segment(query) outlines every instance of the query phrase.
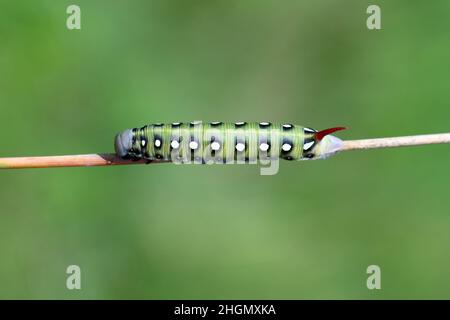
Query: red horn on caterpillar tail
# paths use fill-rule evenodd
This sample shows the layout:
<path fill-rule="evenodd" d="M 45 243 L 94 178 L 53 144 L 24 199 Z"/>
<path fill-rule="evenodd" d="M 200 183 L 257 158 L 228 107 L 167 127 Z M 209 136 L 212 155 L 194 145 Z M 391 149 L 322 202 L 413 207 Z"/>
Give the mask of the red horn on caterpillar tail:
<path fill-rule="evenodd" d="M 326 136 L 337 131 L 339 131 L 347 129 L 346 127 L 335 127 L 333 128 L 325 129 L 318 132 L 317 132 L 315 136 L 316 140 L 316 141 L 320 141 Z"/>

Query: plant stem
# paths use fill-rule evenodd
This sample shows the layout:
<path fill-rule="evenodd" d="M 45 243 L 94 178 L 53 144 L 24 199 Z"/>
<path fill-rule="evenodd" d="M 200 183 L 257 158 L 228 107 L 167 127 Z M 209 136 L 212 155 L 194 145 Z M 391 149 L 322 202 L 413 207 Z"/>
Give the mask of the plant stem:
<path fill-rule="evenodd" d="M 440 134 L 419 135 L 411 136 L 396 137 L 382 138 L 371 139 L 355 140 L 351 140 L 343 141 L 343 147 L 338 151 L 344 151 L 365 149 L 386 148 L 421 145 L 434 144 L 450 143 L 450 133 L 444 133 Z"/>
<path fill-rule="evenodd" d="M 149 162 L 145 160 L 134 161 L 121 159 L 114 154 L 86 154 L 82 155 L 47 156 L 33 157 L 22 157 L 0 158 L 0 169 L 44 168 L 57 167 L 71 167 L 94 166 L 126 165 L 133 164 L 144 164 Z M 383 138 L 356 140 L 351 140 L 343 141 L 343 146 L 338 152 L 353 150 L 384 148 L 433 144 L 450 143 L 450 133 L 444 133 L 442 134 L 436 134 Z M 163 163 L 167 161 L 159 160 L 156 160 L 149 163 Z"/>
<path fill-rule="evenodd" d="M 0 169 L 11 169 L 34 168 L 66 167 L 97 166 L 123 165 L 136 164 L 144 164 L 148 162 L 144 160 L 135 161 L 122 159 L 113 154 L 85 154 L 81 155 L 48 156 L 28 157 L 0 158 Z M 159 163 L 165 161 L 153 161 L 150 163 Z"/>

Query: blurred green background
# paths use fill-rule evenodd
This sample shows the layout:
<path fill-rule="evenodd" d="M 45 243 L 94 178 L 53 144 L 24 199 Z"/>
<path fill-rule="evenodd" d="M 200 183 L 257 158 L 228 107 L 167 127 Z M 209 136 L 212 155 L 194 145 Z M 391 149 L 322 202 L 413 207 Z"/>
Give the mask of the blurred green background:
<path fill-rule="evenodd" d="M 450 258 L 449 145 L 436 145 L 411 148 L 345 153 L 326 161 L 282 162 L 277 176 L 260 176 L 258 166 L 228 166 L 164 165 L 0 171 L 0 298 L 56 298 L 243 299 L 450 298 Z M 0 157 L 14 156 L 112 152 L 115 132 L 148 123 L 197 120 L 212 121 L 275 121 L 302 124 L 319 129 L 342 125 L 351 129 L 337 135 L 344 139 L 449 132 L 450 5 L 449 1 L 277 1 L 273 0 L 173 1 L 24 1 L 0 0 Z M 74 263 L 82 267 L 82 291 L 66 290 L 66 267 Z M 366 286 L 366 268 L 373 263 L 382 267 L 382 289 L 370 291 Z M 366 28 L 368 4 L 379 4 L 382 12 L 382 31 L 371 31 Z M 81 30 L 66 29 L 66 7 L 72 3 L 81 6 Z"/>

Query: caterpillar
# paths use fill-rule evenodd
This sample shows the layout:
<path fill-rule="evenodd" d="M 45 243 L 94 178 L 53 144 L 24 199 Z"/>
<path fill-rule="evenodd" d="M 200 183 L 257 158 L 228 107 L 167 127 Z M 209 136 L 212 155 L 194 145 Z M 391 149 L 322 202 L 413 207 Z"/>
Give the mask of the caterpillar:
<path fill-rule="evenodd" d="M 116 155 L 124 159 L 145 159 L 149 161 L 162 160 L 178 163 L 199 163 L 203 164 L 218 163 L 254 163 L 258 160 L 276 159 L 297 160 L 303 160 L 322 159 L 336 152 L 342 144 L 341 140 L 329 134 L 346 128 L 340 127 L 331 128 L 320 131 L 299 125 L 264 122 L 240 122 L 232 123 L 216 122 L 204 123 L 199 121 L 185 123 L 177 122 L 169 124 L 158 123 L 136 128 L 128 129 L 116 135 L 115 140 L 115 149 Z"/>

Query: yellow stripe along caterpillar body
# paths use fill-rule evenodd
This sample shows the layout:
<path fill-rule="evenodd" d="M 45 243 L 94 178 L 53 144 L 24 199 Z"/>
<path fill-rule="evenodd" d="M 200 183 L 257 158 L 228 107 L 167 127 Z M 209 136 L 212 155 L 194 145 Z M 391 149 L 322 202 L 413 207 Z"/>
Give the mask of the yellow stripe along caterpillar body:
<path fill-rule="evenodd" d="M 215 122 L 205 123 L 198 121 L 185 123 L 176 122 L 169 124 L 158 123 L 137 128 L 128 129 L 116 135 L 115 144 L 116 154 L 122 158 L 156 160 L 162 160 L 180 163 L 254 163 L 258 160 L 277 159 L 295 160 L 316 159 L 323 158 L 337 151 L 342 141 L 329 134 L 345 128 L 339 127 L 319 131 L 306 127 L 290 124 L 281 124 L 266 122 L 241 122 L 231 123 Z"/>

